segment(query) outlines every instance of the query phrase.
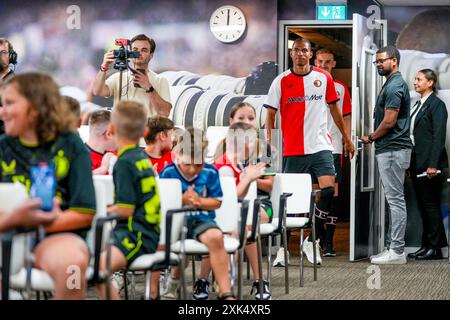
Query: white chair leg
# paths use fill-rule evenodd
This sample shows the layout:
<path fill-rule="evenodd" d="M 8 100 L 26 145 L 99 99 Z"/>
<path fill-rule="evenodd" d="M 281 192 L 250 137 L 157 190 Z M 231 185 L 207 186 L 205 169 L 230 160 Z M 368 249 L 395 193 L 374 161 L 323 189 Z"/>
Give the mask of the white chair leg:
<path fill-rule="evenodd" d="M 304 230 L 302 229 L 300 229 L 300 287 L 303 287 L 304 285 L 304 276 L 303 271 L 304 273 L 304 258 L 303 251 L 304 239 L 303 241 L 304 234 Z"/>
<path fill-rule="evenodd" d="M 236 267 L 234 259 L 234 254 L 229 254 L 230 273 L 230 283 L 231 289 L 233 292 L 237 292 L 235 291 L 236 287 Z"/>
<path fill-rule="evenodd" d="M 147 270 L 145 274 L 145 300 L 150 300 L 151 298 L 151 277 L 152 279 L 151 274 L 152 274 L 150 270 Z"/>

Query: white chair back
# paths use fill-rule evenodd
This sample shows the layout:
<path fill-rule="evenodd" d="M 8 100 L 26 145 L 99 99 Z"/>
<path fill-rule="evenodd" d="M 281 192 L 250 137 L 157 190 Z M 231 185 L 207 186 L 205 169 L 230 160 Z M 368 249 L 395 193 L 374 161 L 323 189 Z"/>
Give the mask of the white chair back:
<path fill-rule="evenodd" d="M 95 243 L 94 237 L 95 233 L 95 227 L 97 219 L 107 217 L 107 204 L 106 200 L 107 196 L 106 187 L 106 183 L 100 180 L 95 178 L 95 175 L 93 180 L 95 193 L 96 203 L 96 211 L 90 230 L 88 231 L 86 241 L 87 241 L 88 247 L 91 253 L 94 253 Z M 106 244 L 107 236 L 111 227 L 109 224 L 105 224 L 103 229 L 103 239 L 102 244 Z"/>
<path fill-rule="evenodd" d="M 80 137 L 84 143 L 88 142 L 90 133 L 89 132 L 89 126 L 87 125 L 82 125 L 78 128 L 78 132 L 80 136 Z"/>
<path fill-rule="evenodd" d="M 114 186 L 113 177 L 112 175 L 93 175 L 93 180 L 103 184 L 105 187 L 105 201 L 107 206 L 110 205 L 114 204 L 114 198 L 115 190 Z"/>
<path fill-rule="evenodd" d="M 292 193 L 292 196 L 287 199 L 286 213 L 306 213 L 310 211 L 310 206 L 312 187 L 312 182 L 310 174 L 302 173 L 280 173 L 275 176 L 271 197 L 273 208 L 273 217 L 278 219 L 279 213 L 279 199 L 281 194 L 286 193 Z"/>
<path fill-rule="evenodd" d="M 221 141 L 225 138 L 228 131 L 228 127 L 226 126 L 211 126 L 207 128 L 206 133 L 206 137 L 208 141 L 208 144 L 206 158 L 206 163 L 212 163 L 214 159 L 214 155 L 218 146 Z"/>
<path fill-rule="evenodd" d="M 12 210 L 20 206 L 28 197 L 27 190 L 23 184 L 17 182 L 15 183 L 0 183 L 0 208 L 3 212 L 3 214 L 10 214 Z M 11 250 L 10 274 L 12 275 L 17 273 L 25 264 L 26 255 L 28 251 L 27 244 L 27 238 L 26 234 L 15 235 Z M 0 257 L 2 256 L 2 249 L 0 245 Z M 2 260 L 0 258 L 0 267 Z"/>
<path fill-rule="evenodd" d="M 220 181 L 223 194 L 222 203 L 220 208 L 216 210 L 216 222 L 223 232 L 230 232 L 237 231 L 238 229 L 240 213 L 237 195 L 236 185 L 234 177 L 220 177 Z"/>
<path fill-rule="evenodd" d="M 165 244 L 166 220 L 166 215 L 168 210 L 177 209 L 182 208 L 182 190 L 181 181 L 177 179 L 163 179 L 157 178 L 158 192 L 160 200 L 161 209 L 161 213 L 160 236 L 159 244 Z M 178 240 L 180 235 L 183 223 L 183 214 L 175 214 L 173 218 L 172 223 L 171 242 L 173 243 Z"/>

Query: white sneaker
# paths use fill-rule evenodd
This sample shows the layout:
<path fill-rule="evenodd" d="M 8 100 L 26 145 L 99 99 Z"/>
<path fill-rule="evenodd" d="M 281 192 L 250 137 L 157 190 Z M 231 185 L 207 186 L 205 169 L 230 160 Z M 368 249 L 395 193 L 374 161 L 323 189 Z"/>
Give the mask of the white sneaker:
<path fill-rule="evenodd" d="M 406 264 L 406 255 L 404 251 L 402 254 L 397 254 L 394 250 L 390 249 L 387 254 L 384 255 L 373 259 L 371 259 L 371 263 L 374 264 Z"/>
<path fill-rule="evenodd" d="M 123 293 L 122 292 L 125 288 L 124 280 L 124 276 L 122 272 L 114 272 L 111 278 L 111 282 L 113 286 L 117 289 L 119 293 Z M 130 285 L 131 281 L 131 276 L 128 274 L 126 274 L 127 280 L 127 284 Z"/>
<path fill-rule="evenodd" d="M 389 250 L 390 249 L 385 248 L 381 253 L 374 255 L 370 256 L 370 260 L 384 256 L 388 254 Z"/>
<path fill-rule="evenodd" d="M 314 259 L 313 254 L 313 246 L 312 242 L 309 241 L 309 237 L 308 237 L 304 240 L 303 247 L 303 251 L 306 255 L 307 258 L 309 262 L 313 264 Z M 317 265 L 321 265 L 322 264 L 322 260 L 320 255 L 320 251 L 319 240 L 316 240 L 316 257 Z"/>
<path fill-rule="evenodd" d="M 178 294 L 177 290 L 178 291 L 180 280 L 178 279 L 174 279 L 171 277 L 169 277 L 169 279 L 167 282 L 167 287 L 165 292 L 163 293 L 162 298 L 167 299 L 177 299 Z"/>
<path fill-rule="evenodd" d="M 273 266 L 276 267 L 283 267 L 285 266 L 284 253 L 284 248 L 282 247 L 280 247 L 278 251 L 275 259 L 273 263 Z M 287 251 L 288 265 L 289 263 L 289 251 Z"/>

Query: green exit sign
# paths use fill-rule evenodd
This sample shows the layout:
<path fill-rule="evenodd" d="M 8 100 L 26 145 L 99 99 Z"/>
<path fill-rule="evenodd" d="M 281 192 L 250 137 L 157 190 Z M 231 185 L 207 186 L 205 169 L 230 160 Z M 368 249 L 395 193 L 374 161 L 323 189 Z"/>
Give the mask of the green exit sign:
<path fill-rule="evenodd" d="M 347 16 L 347 6 L 345 5 L 340 5 L 322 4 L 318 4 L 316 7 L 316 16 L 317 20 L 346 20 Z"/>

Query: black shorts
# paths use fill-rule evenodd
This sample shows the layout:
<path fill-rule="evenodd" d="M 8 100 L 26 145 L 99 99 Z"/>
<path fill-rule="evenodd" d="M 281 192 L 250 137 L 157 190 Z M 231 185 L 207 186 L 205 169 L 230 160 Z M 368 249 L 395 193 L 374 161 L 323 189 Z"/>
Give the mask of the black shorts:
<path fill-rule="evenodd" d="M 334 165 L 336 173 L 335 176 L 335 182 L 337 183 L 341 183 L 342 181 L 342 177 L 343 177 L 341 160 L 342 154 L 333 154 L 334 160 Z"/>
<path fill-rule="evenodd" d="M 194 219 L 192 219 L 187 221 L 187 239 L 194 239 L 200 241 L 198 238 L 201 234 L 210 229 L 220 229 L 214 221 L 205 221 Z"/>
<path fill-rule="evenodd" d="M 261 208 L 263 208 L 266 212 L 268 216 L 270 223 L 272 220 L 273 212 L 272 203 L 270 199 L 263 199 L 260 204 Z"/>
<path fill-rule="evenodd" d="M 152 230 L 148 230 L 145 232 L 134 231 L 130 232 L 127 226 L 117 225 L 113 231 L 113 243 L 124 255 L 127 261 L 127 266 L 129 266 L 135 259 L 144 254 L 150 254 L 156 252 L 157 247 L 159 242 L 159 234 Z"/>
<path fill-rule="evenodd" d="M 317 177 L 326 176 L 335 176 L 334 160 L 333 157 L 332 152 L 328 150 L 324 150 L 313 154 L 297 156 L 289 156 L 283 157 L 283 173 L 310 173 L 313 183 L 318 183 Z"/>

